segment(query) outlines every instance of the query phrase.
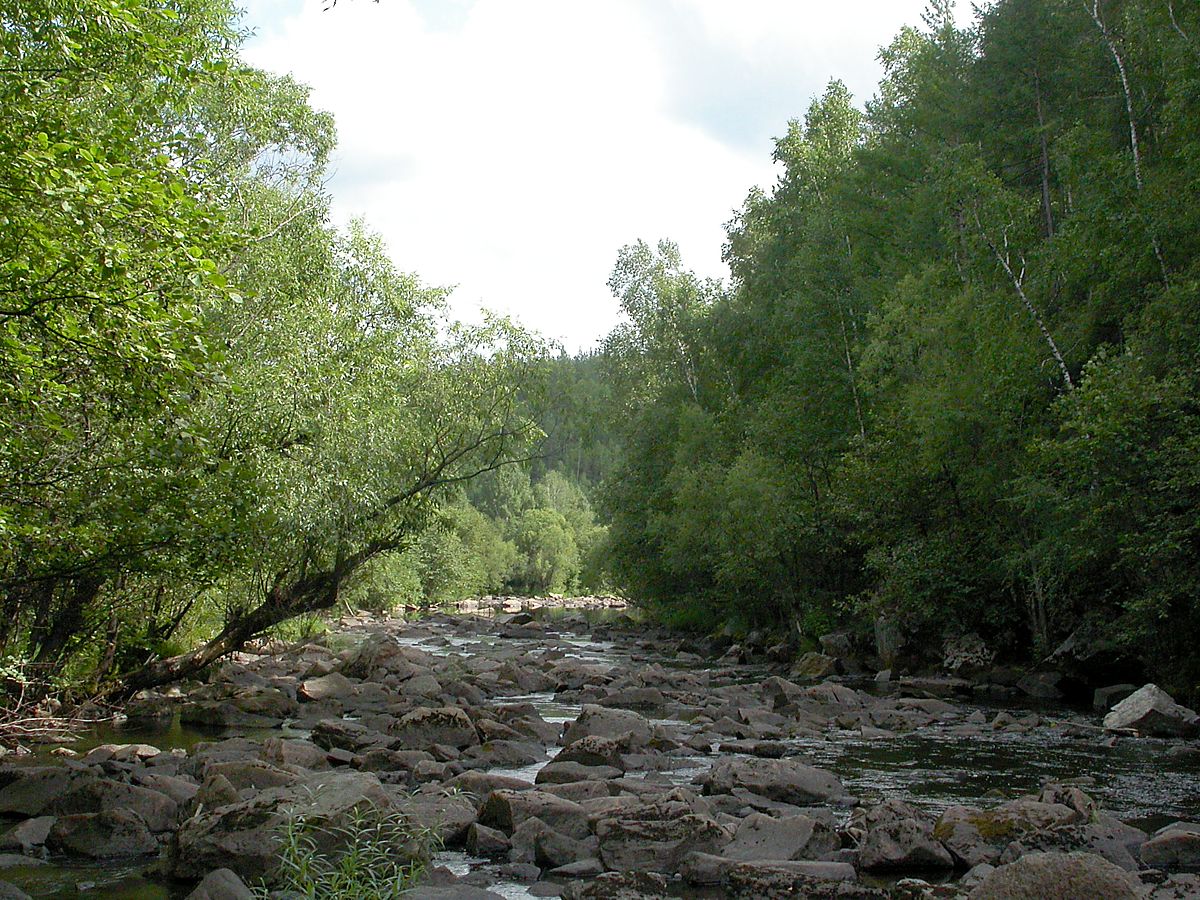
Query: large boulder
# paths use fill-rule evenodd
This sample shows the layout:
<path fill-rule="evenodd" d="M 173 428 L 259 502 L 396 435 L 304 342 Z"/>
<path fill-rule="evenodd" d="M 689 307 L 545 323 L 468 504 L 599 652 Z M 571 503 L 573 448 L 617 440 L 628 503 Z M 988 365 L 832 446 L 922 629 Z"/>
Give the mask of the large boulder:
<path fill-rule="evenodd" d="M 834 774 L 826 770 L 807 765 L 793 759 L 739 758 L 723 758 L 697 779 L 706 794 L 716 795 L 733 793 L 740 788 L 771 800 L 802 806 L 824 803 L 840 799 L 847 795 L 844 787 Z"/>
<path fill-rule="evenodd" d="M 94 780 L 95 776 L 89 773 L 75 772 L 60 766 L 10 766 L 0 768 L 0 814 L 11 814 L 19 816 L 39 816 L 55 800 L 74 786 Z"/>
<path fill-rule="evenodd" d="M 479 743 L 479 737 L 473 724 L 465 712 L 457 707 L 421 707 L 410 712 L 401 718 L 390 730 L 399 745 L 407 749 L 426 750 L 435 745 L 451 746 L 462 749 Z"/>
<path fill-rule="evenodd" d="M 739 822 L 730 843 L 722 852 L 725 857 L 742 861 L 818 859 L 837 850 L 841 844 L 838 836 L 828 824 L 807 816 L 795 816 L 778 818 L 760 813 L 754 813 Z"/>
<path fill-rule="evenodd" d="M 127 857 L 152 853 L 158 851 L 158 843 L 142 819 L 132 812 L 119 809 L 110 809 L 100 812 L 59 816 L 51 829 L 46 843 L 54 850 L 98 859 Z"/>
<path fill-rule="evenodd" d="M 252 799 L 200 811 L 181 826 L 171 839 L 166 864 L 167 874 L 176 879 L 199 879 L 214 869 L 227 867 L 246 880 L 258 879 L 270 874 L 278 862 L 282 831 L 287 824 L 302 821 L 310 831 L 318 853 L 332 853 L 346 845 L 345 828 L 366 816 L 386 814 L 393 807 L 393 799 L 373 774 L 335 771 L 317 773 L 304 783 L 265 790 Z"/>
<path fill-rule="evenodd" d="M 500 790 L 491 792 L 479 812 L 478 819 L 481 824 L 510 835 L 526 821 L 537 818 L 555 830 L 570 837 L 585 838 L 589 834 L 588 817 L 587 811 L 579 804 L 540 790 L 515 791 Z"/>
<path fill-rule="evenodd" d="M 960 865 L 968 868 L 981 864 L 997 864 L 1006 848 L 1011 843 L 1082 822 L 1084 817 L 1079 810 L 1062 803 L 1052 803 L 1023 797 L 986 811 L 962 806 L 951 807 L 944 812 L 931 834 L 945 846 Z"/>
<path fill-rule="evenodd" d="M 58 816 L 119 811 L 136 815 L 151 832 L 164 832 L 174 829 L 178 816 L 179 804 L 170 797 L 157 791 L 107 779 L 79 783 L 58 797 L 48 805 L 48 812 Z"/>
<path fill-rule="evenodd" d="M 568 884 L 564 887 L 561 895 L 564 900 L 657 900 L 668 896 L 668 879 L 663 874 L 647 872 L 605 872 L 592 879 Z"/>
<path fill-rule="evenodd" d="M 574 762 L 586 766 L 608 766 L 624 771 L 625 767 L 619 744 L 614 740 L 595 734 L 589 734 L 567 745 L 555 758 L 555 762 Z"/>
<path fill-rule="evenodd" d="M 819 652 L 809 652 L 801 656 L 792 667 L 792 676 L 804 678 L 821 678 L 836 674 L 839 670 L 838 661 L 833 657 Z"/>
<path fill-rule="evenodd" d="M 1200 732 L 1200 716 L 1195 712 L 1177 703 L 1164 691 L 1155 684 L 1147 684 L 1114 706 L 1104 719 L 1104 727 L 1112 730 L 1131 729 L 1141 734 L 1166 737 L 1191 737 Z"/>
<path fill-rule="evenodd" d="M 612 739 L 625 751 L 643 748 L 652 738 L 653 728 L 648 719 L 634 711 L 616 708 L 609 708 L 593 704 L 585 704 L 576 720 L 569 724 L 564 735 L 564 743 L 569 745 L 587 736 L 592 735 Z"/>
<path fill-rule="evenodd" d="M 1140 858 L 1147 866 L 1168 871 L 1191 870 L 1200 870 L 1200 824 L 1178 822 L 1167 826 L 1160 830 L 1140 847 Z"/>
<path fill-rule="evenodd" d="M 677 871 L 682 860 L 689 853 L 696 852 L 718 854 L 730 839 L 729 833 L 711 818 L 691 814 L 667 819 L 657 818 L 604 818 L 596 824 L 596 834 L 599 839 L 600 858 L 607 869 L 621 872 L 648 871 L 672 874 Z"/>
<path fill-rule="evenodd" d="M 1140 883 L 1134 876 L 1096 855 L 1084 853 L 1032 853 L 990 872 L 969 895 L 969 900 L 1076 900 L 1137 900 L 1143 893 Z"/>
<path fill-rule="evenodd" d="M 935 838 L 933 824 L 922 812 L 898 800 L 890 800 L 868 812 L 865 817 L 866 832 L 859 849 L 859 867 L 870 872 L 946 869 L 954 868 L 954 859 L 943 844 Z"/>

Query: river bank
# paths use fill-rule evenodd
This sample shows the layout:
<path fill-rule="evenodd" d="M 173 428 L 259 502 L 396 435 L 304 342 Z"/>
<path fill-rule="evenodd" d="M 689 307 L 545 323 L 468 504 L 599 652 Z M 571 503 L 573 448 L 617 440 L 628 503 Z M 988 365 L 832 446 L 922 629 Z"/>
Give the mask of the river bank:
<path fill-rule="evenodd" d="M 1099 717 L 1078 710 L 1021 708 L 935 696 L 932 684 L 876 682 L 873 678 L 801 679 L 783 662 L 712 659 L 709 646 L 623 617 L 618 604 L 597 603 L 585 608 L 511 612 L 499 607 L 414 621 L 348 621 L 315 641 L 238 656 L 214 671 L 207 682 L 137 699 L 123 728 L 96 733 L 69 750 L 0 762 L 0 810 L 15 826 L 0 838 L 1 877 L 32 897 L 185 898 L 208 872 L 227 867 L 251 883 L 274 867 L 284 824 L 302 816 L 329 834 L 369 808 L 387 810 L 436 833 L 441 845 L 416 896 L 707 896 L 968 896 L 994 878 L 1021 875 L 1021 865 L 1080 866 L 1113 890 L 1092 896 L 1191 897 L 1200 883 L 1182 872 L 1200 862 L 1200 837 L 1175 823 L 1200 819 L 1200 751 L 1193 742 L 1105 733 Z M 337 851 L 331 835 L 320 848 Z"/>

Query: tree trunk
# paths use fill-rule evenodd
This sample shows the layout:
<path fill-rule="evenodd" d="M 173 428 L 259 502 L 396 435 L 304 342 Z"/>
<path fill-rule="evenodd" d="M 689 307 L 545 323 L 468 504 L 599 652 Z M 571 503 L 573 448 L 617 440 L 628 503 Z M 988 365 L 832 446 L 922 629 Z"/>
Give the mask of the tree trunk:
<path fill-rule="evenodd" d="M 1094 0 L 1088 11 L 1101 34 L 1114 60 L 1122 87 L 1130 135 L 1130 143 L 1136 188 L 1140 198 L 1144 191 L 1144 182 L 1141 164 L 1140 143 L 1133 103 L 1132 92 L 1126 64 L 1118 42 L 1108 28 L 1101 13 L 1099 0 Z M 1155 227 L 1148 225 L 1153 250 L 1160 267 L 1163 283 L 1169 285 L 1168 270 Z M 1086 9 L 1088 0 L 1083 0 Z"/>
<path fill-rule="evenodd" d="M 1046 235 L 1049 239 L 1054 237 L 1055 229 L 1051 199 L 1050 182 L 1050 166 L 1040 82 L 1040 78 L 1035 71 L 1034 75 L 1035 87 L 1036 108 L 1039 130 L 1041 177 L 1041 189 L 1043 213 L 1046 226 Z"/>
<path fill-rule="evenodd" d="M 282 577 L 278 577 L 263 602 L 255 609 L 232 618 L 218 634 L 196 650 L 165 659 L 153 661 L 124 679 L 114 692 L 116 697 L 125 697 L 143 689 L 161 686 L 196 674 L 227 654 L 240 650 L 247 642 L 272 627 L 298 615 L 332 608 L 336 602 L 340 585 L 349 571 L 339 563 L 331 569 L 308 574 L 290 585 L 284 584 Z"/>

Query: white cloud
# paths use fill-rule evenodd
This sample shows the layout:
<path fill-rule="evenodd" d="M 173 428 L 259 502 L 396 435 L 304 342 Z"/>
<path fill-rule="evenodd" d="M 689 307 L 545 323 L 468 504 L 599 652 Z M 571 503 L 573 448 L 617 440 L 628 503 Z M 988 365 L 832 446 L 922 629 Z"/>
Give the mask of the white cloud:
<path fill-rule="evenodd" d="M 335 113 L 340 139 L 331 186 L 339 219 L 360 215 L 384 235 L 398 264 L 435 284 L 457 284 L 454 306 L 464 316 L 481 305 L 507 313 L 574 348 L 590 346 L 616 323 L 617 308 L 604 283 L 620 246 L 634 240 L 668 237 L 680 243 L 687 264 L 706 275 L 724 275 L 719 256 L 726 222 L 752 185 L 773 182 L 770 134 L 780 135 L 832 75 L 841 76 L 862 97 L 878 78 L 874 53 L 902 24 L 919 16 L 920 0 L 848 0 L 840 5 L 792 0 L 504 0 L 457 1 L 451 21 L 426 15 L 430 0 L 345 0 L 327 12 L 319 0 L 283 13 L 278 0 L 271 3 L 261 35 L 246 48 L 250 63 L 295 76 L 313 87 L 314 104 Z"/>

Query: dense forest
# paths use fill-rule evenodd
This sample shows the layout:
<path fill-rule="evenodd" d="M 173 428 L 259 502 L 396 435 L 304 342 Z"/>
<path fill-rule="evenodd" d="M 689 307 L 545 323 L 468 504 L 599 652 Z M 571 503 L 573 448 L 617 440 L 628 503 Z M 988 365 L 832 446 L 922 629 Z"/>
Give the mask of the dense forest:
<path fill-rule="evenodd" d="M 621 249 L 609 283 L 626 317 L 596 353 L 572 358 L 502 317 L 474 327 L 449 320 L 445 292 L 399 270 L 366 224 L 334 228 L 324 186 L 335 126 L 295 81 L 245 66 L 235 11 L 224 0 L 32 0 L 0 9 L 0 651 L 6 676 L 49 685 L 135 689 L 193 672 L 283 622 L 345 604 L 382 610 L 488 592 L 618 591 L 672 624 L 708 630 L 781 629 L 803 642 L 840 628 L 869 643 L 880 628 L 920 650 L 973 631 L 1009 660 L 1036 661 L 1081 627 L 1181 691 L 1196 689 L 1200 608 L 1200 7 L 1168 0 L 997 0 L 961 30 L 944 0 L 881 51 L 886 77 L 864 107 L 836 80 L 777 141 L 778 184 L 752 193 L 726 229 L 730 283 L 696 278 L 670 240 Z"/>
<path fill-rule="evenodd" d="M 881 54 L 887 75 L 863 111 L 836 80 L 776 144 L 783 173 L 771 194 L 753 193 L 728 228 L 729 290 L 694 278 L 669 243 L 627 247 L 611 279 L 629 319 L 605 343 L 616 394 L 623 405 L 627 458 L 601 491 L 610 526 L 612 568 L 621 587 L 681 622 L 791 625 L 808 637 L 844 625 L 867 637 L 877 627 L 937 654 L 942 638 L 974 630 L 1010 659 L 1039 660 L 1079 627 L 1180 689 L 1195 689 L 1200 628 L 1200 220 L 1200 7 L 1161 0 L 1001 0 L 982 12 L 971 30 L 955 29 L 950 2 L 930 3 L 922 28 L 905 29 Z"/>

